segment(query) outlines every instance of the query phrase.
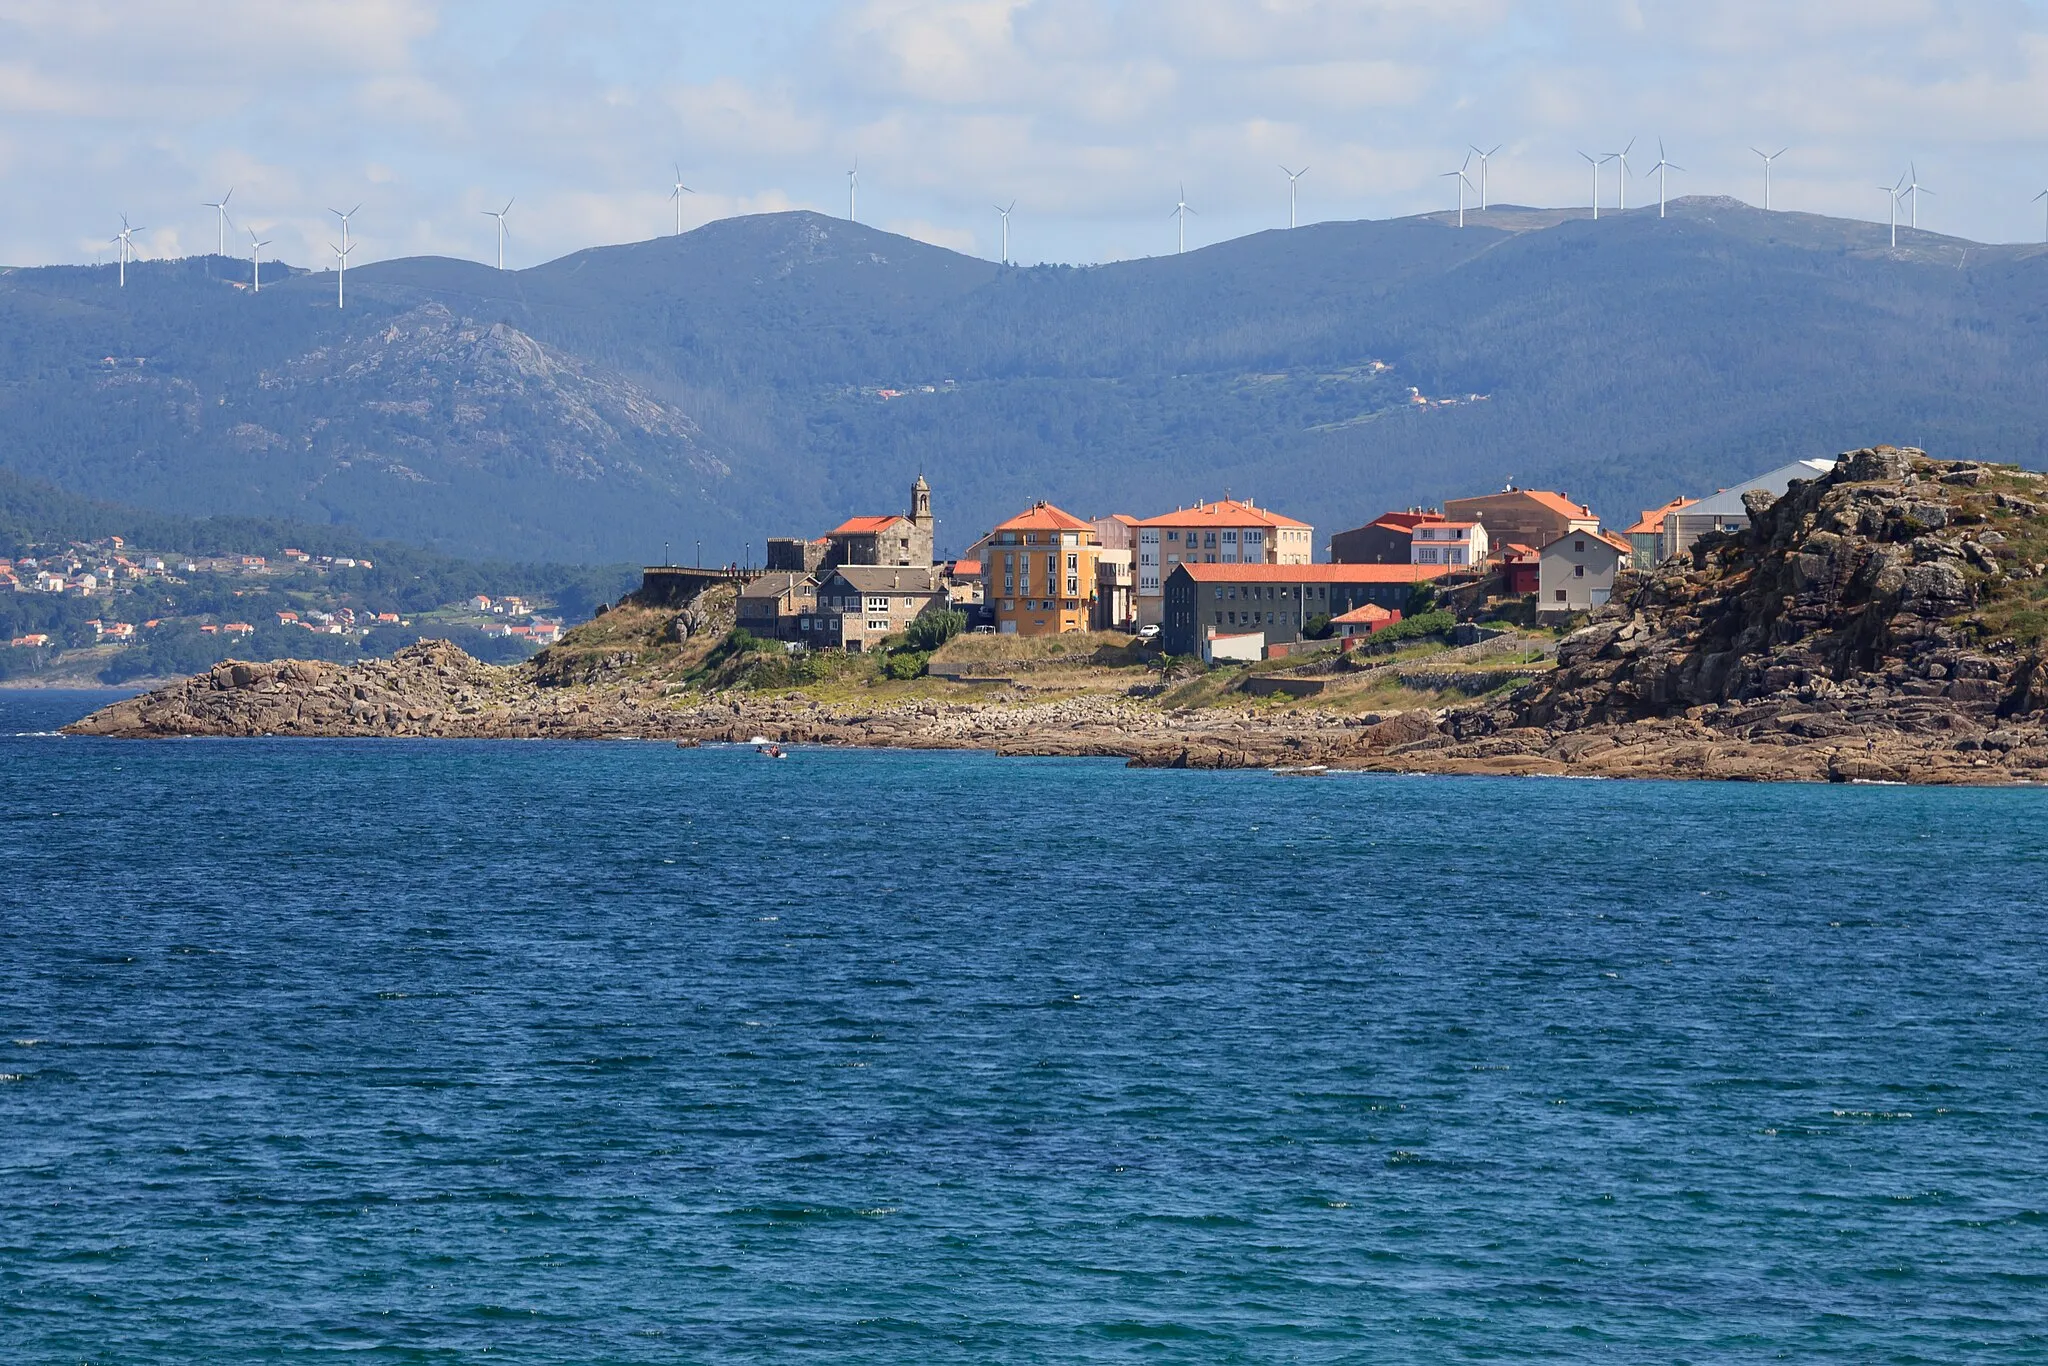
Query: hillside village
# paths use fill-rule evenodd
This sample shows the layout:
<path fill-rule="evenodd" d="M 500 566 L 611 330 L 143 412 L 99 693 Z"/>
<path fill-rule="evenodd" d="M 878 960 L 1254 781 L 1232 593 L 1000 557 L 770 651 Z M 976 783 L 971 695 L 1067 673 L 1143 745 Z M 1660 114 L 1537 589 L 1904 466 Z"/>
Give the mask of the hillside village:
<path fill-rule="evenodd" d="M 1245 498 L 1200 501 L 1144 517 L 1121 513 L 1084 517 L 1040 500 L 980 534 L 958 558 L 935 557 L 932 488 L 918 475 L 901 513 L 854 516 L 816 537 L 770 537 L 762 565 L 715 571 L 737 587 L 734 621 L 754 638 L 799 650 L 869 652 L 889 647 L 917 622 L 939 619 L 938 639 L 960 631 L 1025 638 L 1117 631 L 1205 664 L 1281 659 L 1321 641 L 1347 652 L 1420 612 L 1521 628 L 1570 624 L 1608 601 L 1621 570 L 1649 568 L 1689 551 L 1704 535 L 1747 525 L 1744 495 L 1759 489 L 1780 496 L 1794 481 L 1826 474 L 1833 462 L 1806 460 L 1759 473 L 1732 488 L 1679 496 L 1615 530 L 1588 506 L 1559 491 L 1516 487 L 1446 498 L 1440 505 L 1389 511 L 1318 543 L 1314 526 Z M 648 566 L 642 592 L 649 601 L 680 601 L 710 582 L 698 568 Z"/>

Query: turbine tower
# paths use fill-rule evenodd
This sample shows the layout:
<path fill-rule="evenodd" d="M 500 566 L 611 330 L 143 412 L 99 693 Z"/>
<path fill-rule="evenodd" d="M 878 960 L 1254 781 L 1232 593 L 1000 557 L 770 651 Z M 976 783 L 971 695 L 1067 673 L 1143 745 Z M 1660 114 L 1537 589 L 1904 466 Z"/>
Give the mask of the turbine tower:
<path fill-rule="evenodd" d="M 1764 208 L 1766 212 L 1772 211 L 1772 164 L 1788 151 L 1790 147 L 1782 148 L 1778 153 L 1766 154 L 1752 145 L 1751 151 L 1763 159 L 1765 180 Z"/>
<path fill-rule="evenodd" d="M 677 178 L 669 198 L 675 201 L 676 211 L 676 235 L 680 236 L 683 231 L 683 206 L 682 195 L 686 193 L 692 194 L 696 192 L 681 181 L 679 163 L 674 163 Z"/>
<path fill-rule="evenodd" d="M 1465 193 L 1471 186 L 1466 170 L 1470 163 L 1471 158 L 1469 153 L 1464 163 L 1460 168 L 1440 174 L 1440 178 L 1456 177 L 1458 184 L 1458 227 L 1463 228 L 1465 213 Z"/>
<path fill-rule="evenodd" d="M 853 166 L 847 173 L 848 180 L 849 208 L 848 218 L 850 222 L 857 221 L 858 159 L 856 155 Z"/>
<path fill-rule="evenodd" d="M 1014 199 L 1008 207 L 994 206 L 1001 219 L 1001 264 L 1009 265 L 1008 243 L 1010 218 L 1016 203 Z"/>
<path fill-rule="evenodd" d="M 272 243 L 268 240 L 259 241 L 255 232 L 252 228 L 249 232 L 252 242 L 252 293 L 260 293 L 260 249 Z"/>
<path fill-rule="evenodd" d="M 329 245 L 337 259 L 337 310 L 345 309 L 345 274 L 347 257 L 353 249 L 354 243 L 346 243 L 340 246 Z"/>
<path fill-rule="evenodd" d="M 1910 226 L 1917 230 L 1918 226 L 1917 214 L 1918 206 L 1918 197 L 1923 193 L 1932 195 L 1934 192 L 1920 185 L 1917 181 L 1917 169 L 1909 163 L 1908 183 L 1902 193 L 1912 196 Z"/>
<path fill-rule="evenodd" d="M 1481 174 L 1478 187 L 1480 202 L 1479 209 L 1483 212 L 1489 208 L 1488 185 L 1488 168 L 1490 157 L 1500 151 L 1502 145 L 1498 144 L 1492 149 L 1484 151 L 1471 144 L 1471 151 L 1478 156 L 1481 166 Z"/>
<path fill-rule="evenodd" d="M 220 201 L 207 202 L 202 206 L 215 208 L 218 214 L 219 232 L 218 255 L 225 257 L 225 236 L 230 222 L 225 208 L 232 196 L 233 186 Z"/>
<path fill-rule="evenodd" d="M 122 214 L 123 228 L 114 238 L 110 239 L 110 244 L 118 244 L 120 249 L 119 280 L 119 287 L 125 288 L 125 267 L 131 257 L 131 253 L 139 258 L 139 252 L 134 252 L 132 238 L 134 232 L 142 230 L 131 227 L 125 215 Z"/>
<path fill-rule="evenodd" d="M 1666 173 L 1670 170 L 1684 171 L 1683 167 L 1668 161 L 1660 138 L 1658 144 L 1659 160 L 1646 175 L 1654 171 L 1659 178 L 1659 219 L 1666 217 Z"/>
<path fill-rule="evenodd" d="M 1890 246 L 1896 249 L 1897 241 L 1898 213 L 1898 201 L 1903 192 L 1905 177 L 1901 177 L 1899 183 L 1889 187 L 1881 185 L 1877 187 L 1888 195 L 1890 211 Z"/>
<path fill-rule="evenodd" d="M 1280 168 L 1287 177 L 1289 186 L 1289 226 L 1290 230 L 1296 227 L 1296 182 L 1307 173 L 1309 168 L 1306 164 L 1299 172 L 1289 170 L 1281 163 Z"/>
<path fill-rule="evenodd" d="M 1172 215 L 1177 219 L 1177 254 L 1183 254 L 1185 249 L 1184 234 L 1185 216 L 1195 212 L 1185 201 L 1184 183 L 1180 186 L 1178 202 Z"/>
<path fill-rule="evenodd" d="M 1625 148 L 1618 152 L 1606 154 L 1606 159 L 1618 161 L 1618 195 L 1617 212 L 1623 212 L 1626 208 L 1625 189 L 1627 169 L 1627 160 L 1635 139 L 1631 139 Z"/>
<path fill-rule="evenodd" d="M 343 248 L 351 246 L 349 220 L 363 207 L 360 203 L 344 213 L 344 212 L 330 208 L 328 212 L 336 216 L 340 222 L 342 241 Z"/>
<path fill-rule="evenodd" d="M 1578 154 L 1589 163 L 1592 183 L 1592 219 L 1597 222 L 1599 215 L 1598 195 L 1599 169 L 1609 157 L 1603 157 L 1597 160 L 1591 155 L 1582 151 Z"/>
<path fill-rule="evenodd" d="M 497 235 L 497 267 L 501 272 L 505 269 L 504 260 L 504 248 L 507 230 L 505 220 L 514 200 L 508 199 L 506 206 L 498 211 L 479 211 L 485 216 L 490 216 L 496 219 Z"/>

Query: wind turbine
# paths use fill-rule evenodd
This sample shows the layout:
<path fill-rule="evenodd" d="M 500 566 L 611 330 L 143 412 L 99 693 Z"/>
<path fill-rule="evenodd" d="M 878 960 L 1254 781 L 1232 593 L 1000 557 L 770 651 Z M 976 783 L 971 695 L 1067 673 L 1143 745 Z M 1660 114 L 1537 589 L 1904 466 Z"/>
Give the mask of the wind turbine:
<path fill-rule="evenodd" d="M 1658 145 L 1659 161 L 1650 169 L 1658 175 L 1659 183 L 1659 219 L 1665 218 L 1666 192 L 1666 174 L 1668 170 L 1685 170 L 1682 166 L 1669 162 L 1660 137 Z M 1652 172 L 1646 171 L 1646 176 Z"/>
<path fill-rule="evenodd" d="M 2048 243 L 2048 205 L 2044 205 L 2044 243 Z M 2033 202 L 2040 202 L 2048 199 L 2048 189 L 2035 196 Z"/>
<path fill-rule="evenodd" d="M 1777 153 L 1767 155 L 1753 145 L 1750 150 L 1764 160 L 1765 184 L 1764 208 L 1767 213 L 1772 210 L 1772 164 L 1789 150 L 1789 147 L 1783 148 Z"/>
<path fill-rule="evenodd" d="M 143 229 L 132 228 L 122 214 L 123 228 L 114 238 L 110 239 L 110 244 L 118 244 L 120 248 L 119 287 L 125 288 L 125 267 L 133 251 L 132 234 Z M 134 253 L 139 259 L 139 252 Z"/>
<path fill-rule="evenodd" d="M 255 232 L 252 228 L 249 232 L 252 242 L 252 292 L 260 294 L 260 248 L 271 244 L 270 240 L 258 241 Z"/>
<path fill-rule="evenodd" d="M 1890 207 L 1890 246 L 1896 249 L 1898 219 L 1897 208 L 1899 199 L 1903 192 L 1905 177 L 1901 177 L 1897 185 L 1889 187 L 1881 185 L 1877 187 L 1887 193 Z"/>
<path fill-rule="evenodd" d="M 353 249 L 354 243 L 346 243 L 339 247 L 329 244 L 337 258 L 337 310 L 345 308 L 345 297 L 344 290 L 345 280 L 346 258 Z"/>
<path fill-rule="evenodd" d="M 1599 216 L 1598 193 L 1598 168 L 1612 157 L 1603 157 L 1597 160 L 1591 155 L 1582 151 L 1578 154 L 1588 162 L 1591 170 L 1592 184 L 1592 219 L 1597 222 Z"/>
<path fill-rule="evenodd" d="M 1618 161 L 1618 199 L 1617 212 L 1623 212 L 1626 208 L 1625 191 L 1627 160 L 1635 139 L 1631 139 L 1628 145 L 1619 152 L 1606 154 L 1606 159 Z"/>
<path fill-rule="evenodd" d="M 853 167 L 847 172 L 849 199 L 849 222 L 857 221 L 857 213 L 858 159 L 856 155 Z"/>
<path fill-rule="evenodd" d="M 1491 156 L 1501 151 L 1501 145 L 1497 144 L 1495 148 L 1488 150 L 1482 150 L 1471 144 L 1471 150 L 1481 161 L 1481 174 L 1478 190 L 1481 202 L 1479 207 L 1482 212 L 1489 208 L 1488 190 L 1488 164 Z"/>
<path fill-rule="evenodd" d="M 1008 242 L 1010 217 L 1016 203 L 1014 199 L 1008 207 L 994 206 L 1001 219 L 1001 260 L 1004 265 L 1009 264 Z"/>
<path fill-rule="evenodd" d="M 1177 254 L 1184 253 L 1184 222 L 1187 215 L 1196 212 L 1185 202 L 1184 182 L 1179 189 L 1179 200 L 1172 214 L 1177 220 Z"/>
<path fill-rule="evenodd" d="M 497 239 L 498 249 L 497 268 L 502 272 L 504 268 L 504 247 L 507 230 L 505 220 L 514 201 L 509 198 L 504 209 L 497 211 L 479 211 L 485 216 L 490 216 L 497 220 Z"/>
<path fill-rule="evenodd" d="M 327 211 L 335 215 L 340 221 L 343 247 L 351 246 L 349 223 L 350 218 L 362 207 L 360 203 L 345 213 L 331 208 Z"/>
<path fill-rule="evenodd" d="M 1296 225 L 1296 181 L 1307 173 L 1309 168 L 1306 164 L 1300 172 L 1290 171 L 1281 163 L 1280 168 L 1287 177 L 1289 186 L 1289 227 L 1291 231 Z"/>
<path fill-rule="evenodd" d="M 1922 193 L 1933 194 L 1934 192 L 1919 185 L 1917 181 L 1917 170 L 1909 162 L 1909 181 L 1903 193 L 1912 196 L 1910 227 L 1917 230 L 1918 224 L 1917 220 L 1918 196 Z"/>
<path fill-rule="evenodd" d="M 216 208 L 219 220 L 219 235 L 218 254 L 225 258 L 225 235 L 230 222 L 225 208 L 232 196 L 233 186 L 220 201 L 204 203 L 202 206 Z"/>
<path fill-rule="evenodd" d="M 1440 174 L 1440 178 L 1456 177 L 1458 184 L 1458 225 L 1461 229 L 1464 225 L 1465 207 L 1465 192 L 1472 185 L 1465 173 L 1471 158 L 1468 153 L 1465 163 L 1458 169 Z"/>
<path fill-rule="evenodd" d="M 693 194 L 696 192 L 681 181 L 679 162 L 675 166 L 677 178 L 670 196 L 676 203 L 676 233 L 679 237 L 683 231 L 683 202 L 681 196 L 685 193 Z"/>

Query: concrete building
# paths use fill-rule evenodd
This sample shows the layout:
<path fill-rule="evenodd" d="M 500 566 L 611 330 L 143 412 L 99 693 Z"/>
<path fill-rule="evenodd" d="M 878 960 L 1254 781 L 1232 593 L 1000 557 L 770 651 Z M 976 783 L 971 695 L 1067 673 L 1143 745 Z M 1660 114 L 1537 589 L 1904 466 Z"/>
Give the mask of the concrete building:
<path fill-rule="evenodd" d="M 1239 500 L 1224 499 L 1141 520 L 1136 523 L 1137 560 L 1135 570 L 1138 625 L 1160 624 L 1163 620 L 1163 585 L 1177 563 L 1297 565 L 1313 561 L 1313 529 L 1310 525 Z"/>
<path fill-rule="evenodd" d="M 736 597 L 735 625 L 759 637 L 780 640 L 799 640 L 807 637 L 800 624 L 802 618 L 813 613 L 816 606 L 817 584 L 808 574 L 793 572 L 773 572 L 758 576 L 742 586 Z"/>
<path fill-rule="evenodd" d="M 1317 616 L 1337 617 L 1370 603 L 1395 611 L 1404 608 L 1415 583 L 1432 581 L 1452 571 L 1443 565 L 1234 564 L 1179 563 L 1167 577 L 1161 638 L 1164 648 L 1171 654 L 1205 656 L 1204 642 L 1211 635 L 1262 632 L 1267 644 L 1301 639 L 1304 625 Z"/>
<path fill-rule="evenodd" d="M 1635 569 L 1650 569 L 1667 557 L 1663 550 L 1665 523 L 1669 515 L 1693 507 L 1698 500 L 1679 496 L 1660 508 L 1643 510 L 1639 519 L 1625 534 L 1631 547 L 1629 567 Z"/>
<path fill-rule="evenodd" d="M 921 473 L 912 486 L 910 512 L 901 515 L 850 518 L 826 534 L 830 546 L 822 566 L 865 565 L 928 567 L 933 563 L 934 527 L 929 486 Z"/>
<path fill-rule="evenodd" d="M 1113 548 L 1104 546 L 1099 553 L 1096 582 L 1096 600 L 1092 629 L 1108 631 L 1134 631 L 1136 627 L 1134 551 L 1131 547 Z"/>
<path fill-rule="evenodd" d="M 1484 563 L 1489 553 L 1488 532 L 1478 521 L 1455 521 L 1446 519 L 1419 523 L 1412 529 L 1411 562 L 1417 564 L 1468 567 Z"/>
<path fill-rule="evenodd" d="M 1540 553 L 1537 610 L 1539 614 L 1585 612 L 1608 602 L 1618 570 L 1624 564 L 1632 551 L 1628 542 L 1605 532 L 1574 530 L 1543 546 Z"/>
<path fill-rule="evenodd" d="M 1402 619 L 1402 612 L 1368 602 L 1359 607 L 1331 617 L 1332 635 L 1341 639 L 1370 635 Z"/>
<path fill-rule="evenodd" d="M 1100 543 L 1093 524 L 1042 501 L 996 527 L 983 545 L 984 594 L 997 634 L 1047 635 L 1090 630 L 1095 614 Z"/>
<path fill-rule="evenodd" d="M 1834 470 L 1834 460 L 1799 460 L 1744 480 L 1705 497 L 1679 511 L 1665 514 L 1659 560 L 1686 553 L 1700 537 L 1710 531 L 1740 531 L 1748 529 L 1749 519 L 1741 497 L 1748 491 L 1762 489 L 1775 497 L 1784 495 L 1793 481 L 1820 478 Z"/>
<path fill-rule="evenodd" d="M 1442 513 L 1433 509 L 1411 509 L 1405 512 L 1390 512 L 1361 527 L 1338 533 L 1331 538 L 1329 558 L 1334 563 L 1383 563 L 1400 564 L 1413 562 L 1412 549 L 1415 527 L 1425 523 L 1442 523 L 1447 520 Z"/>
<path fill-rule="evenodd" d="M 1599 520 L 1592 510 L 1554 491 L 1517 489 L 1511 485 L 1498 493 L 1445 501 L 1443 512 L 1448 521 L 1476 521 L 1486 528 L 1490 544 L 1501 545 L 1510 542 L 1541 548 L 1571 530 L 1598 531 Z"/>
<path fill-rule="evenodd" d="M 814 648 L 838 648 L 856 652 L 872 648 L 880 640 L 902 630 L 927 611 L 947 608 L 950 599 L 942 575 L 934 566 L 846 566 L 835 567 L 818 583 L 813 612 L 798 619 L 802 639 Z"/>
<path fill-rule="evenodd" d="M 1101 546 L 1106 550 L 1127 550 L 1135 552 L 1138 520 L 1130 515 L 1119 513 L 1093 519 L 1093 524 L 1097 532 Z"/>

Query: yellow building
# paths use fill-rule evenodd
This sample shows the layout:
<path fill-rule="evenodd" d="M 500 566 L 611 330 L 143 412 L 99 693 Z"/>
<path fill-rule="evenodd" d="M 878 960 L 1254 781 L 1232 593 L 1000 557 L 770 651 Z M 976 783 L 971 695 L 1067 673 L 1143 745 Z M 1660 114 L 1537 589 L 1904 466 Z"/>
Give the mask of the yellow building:
<path fill-rule="evenodd" d="M 998 525 L 983 544 L 984 599 L 992 610 L 997 633 L 1032 636 L 1091 630 L 1101 543 L 1095 525 L 1042 501 L 1021 514 Z"/>

